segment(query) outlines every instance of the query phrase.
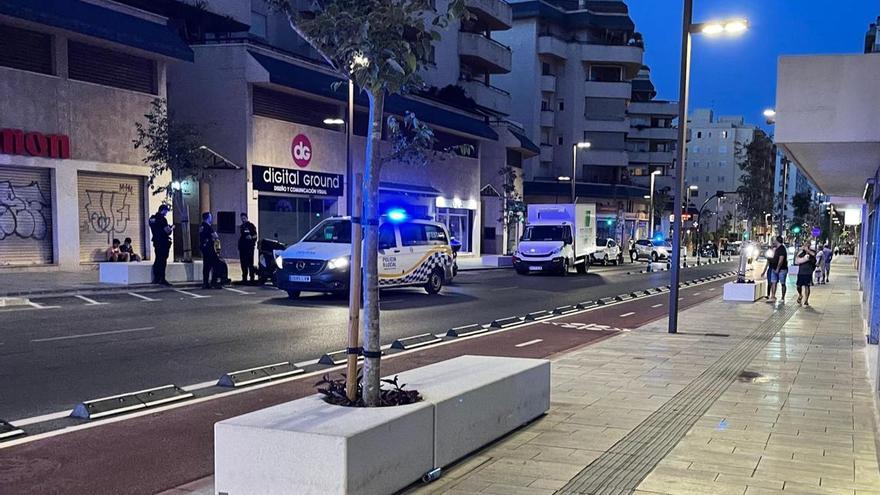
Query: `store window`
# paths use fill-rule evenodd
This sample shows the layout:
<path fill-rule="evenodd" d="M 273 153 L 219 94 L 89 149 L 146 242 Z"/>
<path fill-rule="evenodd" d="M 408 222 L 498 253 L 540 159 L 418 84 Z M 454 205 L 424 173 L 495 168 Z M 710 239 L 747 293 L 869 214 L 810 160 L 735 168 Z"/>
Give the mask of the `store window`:
<path fill-rule="evenodd" d="M 471 219 L 472 213 L 470 210 L 457 208 L 437 208 L 437 221 L 446 225 L 451 237 L 458 240 L 462 243 L 461 252 L 472 252 L 471 237 Z"/>
<path fill-rule="evenodd" d="M 260 195 L 258 200 L 259 216 L 258 229 L 260 237 L 267 238 L 274 238 L 288 245 L 298 242 L 316 225 L 323 220 L 338 213 L 338 200 L 334 198 L 303 198 L 297 197 Z"/>

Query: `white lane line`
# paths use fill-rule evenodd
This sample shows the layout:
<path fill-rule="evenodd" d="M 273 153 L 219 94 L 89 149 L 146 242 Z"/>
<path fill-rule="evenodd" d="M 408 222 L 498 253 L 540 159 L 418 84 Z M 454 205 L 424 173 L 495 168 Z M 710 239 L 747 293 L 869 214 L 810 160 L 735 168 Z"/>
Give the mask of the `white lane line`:
<path fill-rule="evenodd" d="M 145 331 L 156 329 L 154 327 L 141 327 L 143 328 L 138 328 L 119 330 L 81 334 L 48 338 L 34 339 L 29 342 L 45 342 L 83 338 L 97 336 L 126 333 Z"/>
<path fill-rule="evenodd" d="M 629 312 L 625 313 L 618 316 L 622 318 L 624 317 L 628 317 L 631 316 L 635 314 L 635 312 Z"/>
<path fill-rule="evenodd" d="M 698 292 L 696 292 L 692 295 L 697 296 L 701 294 L 702 293 Z"/>
<path fill-rule="evenodd" d="M 507 287 L 503 287 L 490 289 L 490 291 L 504 291 L 509 290 L 518 289 L 518 286 L 511 286 Z"/>
<path fill-rule="evenodd" d="M 652 304 L 651 308 L 657 308 L 663 306 L 663 304 L 661 303 L 653 305 Z"/>
<path fill-rule="evenodd" d="M 543 341 L 543 339 L 537 339 L 529 341 L 514 345 L 518 348 L 529 346 L 532 345 L 539 343 Z"/>
<path fill-rule="evenodd" d="M 184 390 L 190 392 L 207 388 L 212 387 L 217 385 L 218 380 L 214 380 L 208 381 L 181 387 Z"/>
<path fill-rule="evenodd" d="M 232 292 L 245 295 L 250 295 L 254 293 L 238 289 L 226 287 L 223 287 L 223 289 Z"/>
<path fill-rule="evenodd" d="M 93 299 L 80 295 L 75 295 L 73 296 L 77 298 L 84 301 L 89 305 L 103 305 L 108 303 L 106 303 L 97 301 Z"/>
<path fill-rule="evenodd" d="M 713 288 L 710 288 L 707 290 L 711 291 L 715 291 L 717 289 Z"/>
<path fill-rule="evenodd" d="M 139 298 L 146 302 L 151 302 L 160 301 L 157 299 L 151 298 L 137 293 L 131 292 L 127 293 L 134 297 Z"/>
<path fill-rule="evenodd" d="M 176 292 L 193 297 L 194 298 L 208 298 L 212 296 L 207 295 L 203 295 L 197 294 L 183 290 L 179 289 L 174 289 Z"/>
<path fill-rule="evenodd" d="M 60 307 L 61 306 L 46 306 L 32 301 L 28 301 L 28 305 L 36 309 L 56 309 Z"/>

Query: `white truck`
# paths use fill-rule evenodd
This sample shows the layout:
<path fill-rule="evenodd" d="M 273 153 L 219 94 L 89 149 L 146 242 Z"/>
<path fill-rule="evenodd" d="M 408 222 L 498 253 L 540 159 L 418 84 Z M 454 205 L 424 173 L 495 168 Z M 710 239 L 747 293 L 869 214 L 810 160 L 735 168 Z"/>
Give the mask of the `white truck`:
<path fill-rule="evenodd" d="M 578 273 L 586 273 L 589 267 L 591 255 L 596 251 L 596 205 L 591 203 L 583 204 L 538 204 L 528 205 L 527 216 L 527 225 L 516 252 L 513 257 L 514 266 L 518 274 L 528 274 L 534 272 L 549 272 L 565 275 L 574 267 Z"/>

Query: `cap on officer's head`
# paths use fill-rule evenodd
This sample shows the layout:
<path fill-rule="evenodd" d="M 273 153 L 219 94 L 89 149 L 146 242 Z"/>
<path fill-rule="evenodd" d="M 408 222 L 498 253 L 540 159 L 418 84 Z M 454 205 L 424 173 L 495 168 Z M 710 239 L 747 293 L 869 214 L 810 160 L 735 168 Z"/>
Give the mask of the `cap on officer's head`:
<path fill-rule="evenodd" d="M 161 204 L 158 209 L 158 212 L 168 212 L 170 209 L 168 205 L 166 204 Z"/>

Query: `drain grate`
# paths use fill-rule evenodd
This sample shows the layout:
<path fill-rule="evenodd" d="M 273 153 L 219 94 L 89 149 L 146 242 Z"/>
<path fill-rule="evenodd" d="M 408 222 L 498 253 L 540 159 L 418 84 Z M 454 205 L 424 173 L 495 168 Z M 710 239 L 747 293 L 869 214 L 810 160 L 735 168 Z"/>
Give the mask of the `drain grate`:
<path fill-rule="evenodd" d="M 787 307 L 777 311 L 720 358 L 689 384 L 601 456 L 595 460 L 555 493 L 559 495 L 597 495 L 630 494 L 675 446 L 687 432 L 732 383 L 744 373 L 744 369 L 779 331 L 797 310 L 797 307 Z"/>

